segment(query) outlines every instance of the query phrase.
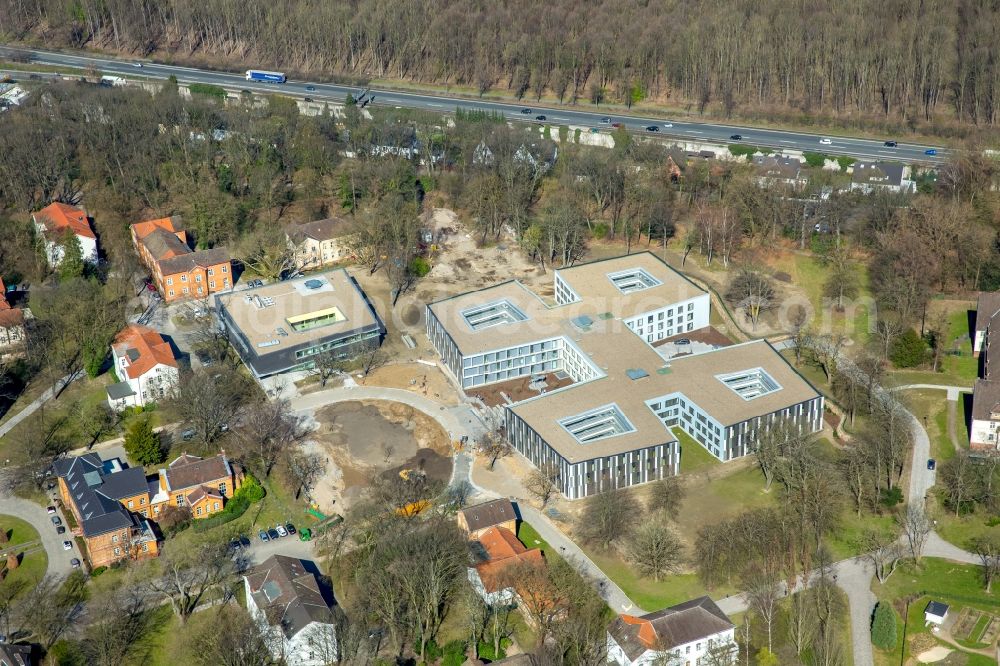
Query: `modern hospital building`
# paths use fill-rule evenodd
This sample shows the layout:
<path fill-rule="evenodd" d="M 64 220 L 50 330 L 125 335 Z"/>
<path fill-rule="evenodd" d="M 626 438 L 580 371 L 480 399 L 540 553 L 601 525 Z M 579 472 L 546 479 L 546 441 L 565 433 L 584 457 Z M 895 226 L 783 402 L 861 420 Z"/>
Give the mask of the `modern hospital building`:
<path fill-rule="evenodd" d="M 726 461 L 751 453 L 755 433 L 780 419 L 797 425 L 801 432 L 815 432 L 822 428 L 823 397 L 764 340 L 673 355 L 653 344 L 709 326 L 710 295 L 650 253 L 640 253 L 555 271 L 554 302 L 547 302 L 519 282 L 511 281 L 428 304 L 426 330 L 444 363 L 464 391 L 519 378 L 554 375 L 568 385 L 504 406 L 506 433 L 512 445 L 535 465 L 557 470 L 557 486 L 570 500 L 678 474 L 681 449 L 670 427 L 680 427 L 719 460 Z"/>

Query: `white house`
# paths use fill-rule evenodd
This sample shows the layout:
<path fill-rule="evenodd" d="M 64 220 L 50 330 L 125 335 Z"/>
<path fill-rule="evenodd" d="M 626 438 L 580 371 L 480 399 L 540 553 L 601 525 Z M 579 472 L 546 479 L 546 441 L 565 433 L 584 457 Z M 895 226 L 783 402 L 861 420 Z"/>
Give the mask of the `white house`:
<path fill-rule="evenodd" d="M 312 270 L 347 260 L 352 254 L 349 241 L 353 234 L 350 222 L 339 218 L 329 218 L 289 226 L 286 231 L 287 243 L 294 253 L 295 266 L 300 270 Z"/>
<path fill-rule="evenodd" d="M 258 622 L 270 645 L 272 654 L 276 660 L 283 660 L 289 666 L 321 666 L 335 661 L 337 641 L 334 620 L 335 601 L 331 590 L 324 591 L 319 584 L 314 563 L 282 555 L 274 555 L 244 575 L 244 580 L 248 612 Z"/>
<path fill-rule="evenodd" d="M 119 333 L 111 347 L 114 371 L 121 381 L 106 387 L 109 405 L 116 410 L 132 407 L 140 407 L 164 398 L 177 383 L 179 378 L 178 365 L 170 346 L 157 332 L 147 327 L 132 324 Z"/>
<path fill-rule="evenodd" d="M 63 245 L 67 233 L 74 234 L 80 244 L 83 260 L 88 263 L 98 263 L 97 239 L 85 211 L 76 207 L 56 202 L 33 214 L 32 218 L 36 231 L 44 240 L 47 260 L 50 266 L 55 267 L 61 263 L 65 251 Z"/>
<path fill-rule="evenodd" d="M 916 188 L 916 184 L 913 180 L 906 178 L 909 168 L 900 163 L 890 162 L 867 162 L 859 161 L 853 165 L 852 181 L 850 189 L 869 194 L 877 190 L 904 193 L 913 193 Z"/>
<path fill-rule="evenodd" d="M 654 663 L 664 666 L 697 666 L 702 658 L 709 654 L 714 655 L 713 664 L 730 659 L 734 665 L 738 652 L 734 637 L 734 626 L 727 615 L 706 595 L 644 616 L 620 615 L 608 628 L 608 661 L 624 666 L 649 666 Z"/>
<path fill-rule="evenodd" d="M 949 605 L 936 601 L 930 601 L 925 609 L 925 624 L 942 625 L 947 617 L 949 609 Z"/>

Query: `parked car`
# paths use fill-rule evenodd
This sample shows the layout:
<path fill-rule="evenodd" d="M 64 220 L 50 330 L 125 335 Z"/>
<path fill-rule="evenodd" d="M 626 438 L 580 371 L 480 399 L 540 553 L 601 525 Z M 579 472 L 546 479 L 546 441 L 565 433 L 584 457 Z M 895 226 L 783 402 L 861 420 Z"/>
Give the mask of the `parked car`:
<path fill-rule="evenodd" d="M 46 510 L 49 515 L 53 515 L 57 513 L 56 507 L 51 505 L 46 508 Z"/>
<path fill-rule="evenodd" d="M 537 115 L 535 119 L 538 121 L 544 121 L 546 120 L 546 116 L 544 115 Z"/>
<path fill-rule="evenodd" d="M 267 534 L 272 540 L 276 540 L 281 537 L 280 536 L 278 532 L 273 528 L 267 530 Z"/>
<path fill-rule="evenodd" d="M 72 542 L 68 540 L 64 541 L 63 542 L 63 549 L 69 551 L 67 550 L 72 550 Z"/>
<path fill-rule="evenodd" d="M 247 548 L 251 547 L 251 542 L 248 536 L 244 535 L 239 535 L 238 539 L 242 547 Z"/>
<path fill-rule="evenodd" d="M 76 568 L 80 568 L 81 564 L 80 560 L 77 558 L 72 558 L 70 561 L 71 567 Z"/>
<path fill-rule="evenodd" d="M 599 128 L 595 127 L 591 127 L 589 130 L 590 133 L 598 133 L 600 132 Z"/>
<path fill-rule="evenodd" d="M 235 538 L 230 541 L 229 546 L 230 549 L 235 551 L 240 549 L 241 548 L 241 544 L 239 540 L 240 539 Z"/>
<path fill-rule="evenodd" d="M 532 109 L 528 108 L 524 108 L 520 110 L 522 114 L 528 115 L 532 113 Z"/>
<path fill-rule="evenodd" d="M 280 537 L 284 537 L 288 535 L 287 531 L 283 525 L 278 524 L 275 528 L 277 532 Z"/>
<path fill-rule="evenodd" d="M 936 460 L 932 458 L 933 459 L 928 459 L 927 464 L 927 469 L 932 471 L 936 469 Z"/>
<path fill-rule="evenodd" d="M 832 144 L 832 140 L 828 138 L 821 138 L 819 141 L 820 144 L 825 145 L 830 145 Z"/>
<path fill-rule="evenodd" d="M 259 288 L 264 286 L 264 284 L 263 280 L 259 279 L 253 279 L 250 284 L 255 288 Z"/>
<path fill-rule="evenodd" d="M 270 538 L 267 532 L 263 530 L 260 530 L 258 534 L 259 537 L 261 541 L 266 542 L 270 540 Z"/>
<path fill-rule="evenodd" d="M 52 523 L 54 526 L 58 526 L 62 524 L 62 522 L 59 516 L 57 515 L 53 515 L 50 519 Z"/>
<path fill-rule="evenodd" d="M 62 525 L 56 527 L 56 530 L 57 534 L 64 534 L 66 531 L 66 527 Z"/>
<path fill-rule="evenodd" d="M 737 141 L 742 141 L 743 139 L 742 135 L 740 134 L 734 134 L 730 136 L 730 140 Z"/>
<path fill-rule="evenodd" d="M 195 429 L 189 428 L 181 432 L 180 436 L 183 441 L 190 441 L 197 434 Z"/>
<path fill-rule="evenodd" d="M 646 126 L 646 131 L 651 132 L 659 132 L 660 128 L 656 125 Z"/>
<path fill-rule="evenodd" d="M 883 143 L 884 147 L 894 148 L 898 146 L 898 142 L 893 140 L 888 140 Z"/>
<path fill-rule="evenodd" d="M 928 149 L 924 151 L 925 155 L 933 156 L 937 155 L 937 150 L 935 149 Z"/>
<path fill-rule="evenodd" d="M 313 85 L 307 85 L 305 89 L 311 92 L 316 90 L 315 86 Z"/>
<path fill-rule="evenodd" d="M 287 523 L 285 526 L 286 531 L 287 529 L 288 534 L 293 535 L 296 533 L 296 529 L 292 523 Z"/>

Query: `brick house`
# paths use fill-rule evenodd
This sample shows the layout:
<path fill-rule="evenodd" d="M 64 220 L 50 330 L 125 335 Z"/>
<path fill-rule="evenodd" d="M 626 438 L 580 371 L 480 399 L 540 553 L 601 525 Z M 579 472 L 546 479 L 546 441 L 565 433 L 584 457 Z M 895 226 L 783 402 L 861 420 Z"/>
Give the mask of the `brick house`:
<path fill-rule="evenodd" d="M 188 239 L 179 216 L 142 221 L 131 226 L 130 231 L 134 246 L 142 262 L 150 271 L 154 283 L 166 302 L 185 298 L 206 298 L 211 294 L 227 290 L 232 287 L 232 271 L 230 253 L 224 248 L 192 251 L 188 245 Z"/>
<path fill-rule="evenodd" d="M 501 498 L 465 508 L 458 512 L 457 521 L 460 528 L 467 533 L 469 539 L 476 540 L 489 529 L 495 527 L 502 527 L 514 534 L 517 532 L 517 514 L 512 502 L 506 498 Z"/>
<path fill-rule="evenodd" d="M 50 266 L 55 267 L 61 263 L 64 254 L 63 241 L 67 233 L 73 234 L 79 240 L 83 260 L 88 263 L 98 262 L 97 238 L 84 209 L 56 202 L 31 215 L 36 231 L 44 240 L 46 256 Z"/>
<path fill-rule="evenodd" d="M 26 341 L 25 320 L 30 317 L 30 311 L 25 309 L 12 307 L 6 297 L 6 289 L 2 279 L 0 279 L 0 361 L 23 354 Z"/>
<path fill-rule="evenodd" d="M 166 397 L 179 380 L 178 364 L 170 346 L 155 330 L 132 323 L 117 335 L 111 347 L 115 372 L 122 381 L 107 387 L 109 405 L 117 410 L 132 406 L 142 406 Z"/>
<path fill-rule="evenodd" d="M 142 468 L 124 468 L 117 459 L 102 461 L 98 453 L 89 453 L 82 456 L 57 460 L 53 466 L 58 479 L 60 498 L 78 525 L 72 528 L 73 535 L 84 538 L 92 567 L 106 566 L 117 560 L 128 558 L 153 557 L 158 554 L 158 540 L 146 515 L 149 503 L 148 484 Z"/>
<path fill-rule="evenodd" d="M 153 522 L 167 506 L 190 507 L 194 518 L 203 518 L 222 510 L 225 504 L 242 482 L 244 474 L 230 462 L 224 452 L 206 459 L 184 454 L 148 478 L 141 467 L 127 468 L 117 459 L 102 461 L 98 453 L 89 453 L 82 456 L 57 460 L 53 466 L 59 481 L 60 496 L 64 505 L 72 514 L 78 525 L 72 532 L 85 540 L 92 567 L 105 566 L 120 559 L 158 556 L 158 542 Z"/>

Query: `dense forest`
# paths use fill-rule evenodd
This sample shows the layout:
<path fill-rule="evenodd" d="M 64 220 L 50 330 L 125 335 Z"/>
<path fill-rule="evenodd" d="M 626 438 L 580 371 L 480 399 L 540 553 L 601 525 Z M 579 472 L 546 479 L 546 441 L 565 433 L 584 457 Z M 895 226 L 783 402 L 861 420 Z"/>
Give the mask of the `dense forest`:
<path fill-rule="evenodd" d="M 235 66 L 270 66 L 301 74 L 389 78 L 475 86 L 481 93 L 495 88 L 536 97 L 549 93 L 564 101 L 633 103 L 649 98 L 694 110 L 730 114 L 758 109 L 803 120 L 817 116 L 892 121 L 899 127 L 922 125 L 926 131 L 940 131 L 956 122 L 990 126 L 1000 123 L 1000 5 L 990 0 L 818 0 L 705 0 L 695 3 L 678 0 L 557 0 L 545 3 L 516 0 L 473 2 L 466 0 L 283 0 L 0 0 L 5 37 L 27 41 L 40 38 L 52 46 L 97 47 L 130 53 Z"/>

